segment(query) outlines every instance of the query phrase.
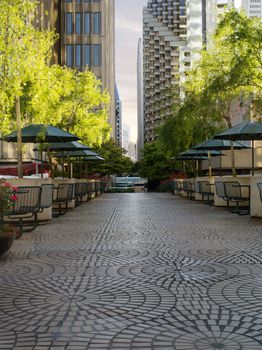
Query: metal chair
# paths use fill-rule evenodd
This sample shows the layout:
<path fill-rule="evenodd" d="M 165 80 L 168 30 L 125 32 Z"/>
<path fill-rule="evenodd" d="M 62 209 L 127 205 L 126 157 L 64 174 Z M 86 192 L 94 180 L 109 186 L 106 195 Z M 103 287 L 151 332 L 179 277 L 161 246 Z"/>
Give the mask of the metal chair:
<path fill-rule="evenodd" d="M 211 189 L 212 184 L 209 183 L 211 182 L 205 181 L 199 181 L 199 193 L 201 194 L 202 198 L 202 200 L 206 203 L 210 205 L 213 205 L 214 203 L 214 194 Z"/>
<path fill-rule="evenodd" d="M 189 197 L 192 201 L 194 198 L 194 193 L 195 193 L 193 185 L 190 181 L 183 181 L 182 189 L 186 194 L 188 199 Z"/>
<path fill-rule="evenodd" d="M 68 209 L 68 203 L 72 201 L 74 197 L 74 184 L 59 184 L 57 187 L 57 192 L 56 197 L 53 203 L 53 204 L 58 206 L 58 208 L 53 208 L 53 217 L 57 217 L 66 213 Z"/>
<path fill-rule="evenodd" d="M 249 214 L 250 210 L 250 204 L 249 206 L 250 198 L 250 187 L 247 185 L 240 185 L 240 183 L 236 181 L 230 181 L 228 182 L 224 182 L 225 190 L 225 197 L 227 201 L 227 208 L 229 211 L 238 213 L 240 215 Z M 248 189 L 248 193 L 247 195 L 243 194 L 242 190 L 243 188 L 247 188 Z M 230 208 L 229 203 L 235 203 L 236 207 L 234 208 Z M 240 203 L 246 203 L 244 202 L 248 202 L 248 206 L 239 206 Z"/>
<path fill-rule="evenodd" d="M 1 223 L 10 222 L 19 227 L 19 234 L 18 239 L 22 234 L 24 232 L 29 232 L 33 231 L 36 227 L 38 223 L 37 218 L 37 214 L 40 210 L 41 196 L 42 188 L 38 186 L 20 186 L 15 193 L 17 198 L 14 202 L 12 208 L 3 212 L 0 218 Z M 4 217 L 8 217 L 11 221 L 5 221 Z M 31 218 L 34 220 L 27 220 Z M 27 229 L 24 228 L 27 227 Z"/>

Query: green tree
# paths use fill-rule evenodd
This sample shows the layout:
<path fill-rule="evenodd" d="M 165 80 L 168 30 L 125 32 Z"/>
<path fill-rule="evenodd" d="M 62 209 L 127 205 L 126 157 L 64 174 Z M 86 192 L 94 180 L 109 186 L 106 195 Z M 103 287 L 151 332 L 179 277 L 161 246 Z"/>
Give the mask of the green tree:
<path fill-rule="evenodd" d="M 126 156 L 126 150 L 120 147 L 111 139 L 100 147 L 95 150 L 99 155 L 105 159 L 103 162 L 90 163 L 89 168 L 89 173 L 99 173 L 103 175 L 114 175 L 114 174 L 118 175 L 129 174 L 132 168 L 134 163 L 130 158 Z"/>
<path fill-rule="evenodd" d="M 46 62 L 50 59 L 51 49 L 55 36 L 53 32 L 37 31 L 33 25 L 34 16 L 31 14 L 35 13 L 37 6 L 37 2 L 30 0 L 0 0 L 0 5 L 1 9 L 0 14 L 0 78 L 1 89 L 0 94 L 0 107 L 2 122 L 1 129 L 2 133 L 8 131 L 16 125 L 18 136 L 18 169 L 19 177 L 22 177 L 22 153 L 21 130 L 20 98 L 28 81 L 35 82 L 38 78 L 39 72 L 46 66 Z M 15 113 L 16 118 L 12 117 Z"/>
<path fill-rule="evenodd" d="M 169 118 L 158 130 L 159 140 L 164 149 L 176 155 L 195 144 L 211 137 L 225 126 L 232 127 L 232 112 L 237 105 L 250 105 L 246 112 L 254 117 L 261 117 L 262 104 L 261 91 L 262 74 L 261 65 L 262 43 L 262 25 L 260 20 L 247 17 L 244 13 L 240 13 L 235 10 L 231 10 L 223 15 L 214 36 L 212 47 L 201 51 L 199 59 L 188 73 L 186 81 L 183 86 L 185 98 L 180 105 L 175 105 L 173 117 Z"/>
<path fill-rule="evenodd" d="M 157 180 L 164 180 L 168 178 L 173 172 L 175 167 L 175 163 L 167 153 L 161 146 L 158 142 L 153 142 L 145 145 L 143 152 L 143 158 L 138 164 L 138 172 L 141 177 L 145 177 L 152 181 Z"/>
<path fill-rule="evenodd" d="M 91 71 L 80 72 L 64 67 L 57 66 L 47 67 L 44 77 L 38 81 L 38 85 L 34 85 L 29 93 L 30 104 L 28 107 L 30 119 L 35 122 L 51 124 L 65 129 L 79 136 L 83 142 L 92 145 L 98 146 L 109 139 L 110 135 L 110 126 L 108 123 L 108 112 L 110 97 L 106 90 L 102 91 L 101 87 L 101 83 Z"/>

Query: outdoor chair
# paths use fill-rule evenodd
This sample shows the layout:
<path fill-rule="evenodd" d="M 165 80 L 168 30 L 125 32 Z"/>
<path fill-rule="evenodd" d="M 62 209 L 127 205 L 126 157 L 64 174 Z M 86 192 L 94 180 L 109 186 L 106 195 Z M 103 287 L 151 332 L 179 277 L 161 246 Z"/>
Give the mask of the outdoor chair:
<path fill-rule="evenodd" d="M 199 181 L 199 192 L 202 197 L 202 201 L 207 204 L 212 205 L 214 204 L 214 194 L 211 189 L 212 184 L 209 183 L 211 182 L 205 181 Z"/>
<path fill-rule="evenodd" d="M 57 217 L 66 213 L 68 209 L 68 203 L 72 201 L 74 197 L 74 185 L 72 184 L 59 184 L 56 189 L 56 197 L 53 203 L 53 205 L 57 205 L 57 209 L 53 207 L 53 217 Z"/>
<path fill-rule="evenodd" d="M 0 220 L 3 223 L 9 222 L 19 227 L 19 234 L 18 239 L 22 234 L 24 232 L 31 232 L 36 228 L 37 224 L 37 214 L 40 210 L 41 196 L 42 188 L 38 186 L 20 186 L 15 193 L 17 200 L 13 202 L 13 207 L 2 213 Z M 7 216 L 9 220 L 4 221 Z M 29 219 L 33 218 L 33 220 Z"/>
<path fill-rule="evenodd" d="M 81 204 L 82 202 L 82 196 L 81 187 L 81 183 L 75 183 L 74 188 L 74 192 L 75 206 L 77 206 Z"/>
<path fill-rule="evenodd" d="M 224 182 L 220 181 L 216 181 L 215 184 L 216 193 L 217 197 L 218 197 L 226 201 L 225 187 Z"/>
<path fill-rule="evenodd" d="M 189 197 L 192 201 L 194 198 L 194 193 L 195 193 L 193 185 L 190 181 L 184 181 L 182 186 L 182 190 L 186 193 L 188 199 Z"/>
<path fill-rule="evenodd" d="M 178 181 L 174 181 L 173 187 L 174 195 L 181 195 L 182 185 L 182 183 Z"/>
<path fill-rule="evenodd" d="M 257 183 L 258 188 L 259 190 L 260 196 L 260 200 L 262 203 L 262 183 Z"/>
<path fill-rule="evenodd" d="M 231 212 L 235 212 L 241 215 L 249 214 L 250 210 L 250 186 L 246 185 L 240 185 L 240 183 L 236 181 L 232 181 L 228 182 L 224 182 L 225 190 L 225 198 L 227 202 L 227 209 Z M 231 203 L 235 203 L 235 208 L 230 208 L 229 204 Z M 247 201 L 248 205 L 246 206 L 240 206 L 240 203 L 246 203 Z M 247 193 L 243 193 L 243 189 L 247 189 Z"/>

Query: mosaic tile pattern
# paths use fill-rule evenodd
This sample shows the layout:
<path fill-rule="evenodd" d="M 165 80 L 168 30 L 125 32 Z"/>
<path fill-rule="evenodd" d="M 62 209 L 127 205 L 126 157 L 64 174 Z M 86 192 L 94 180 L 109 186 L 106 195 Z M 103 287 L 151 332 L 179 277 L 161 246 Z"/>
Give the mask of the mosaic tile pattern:
<path fill-rule="evenodd" d="M 106 350 L 257 350 L 262 350 L 262 221 L 238 216 L 219 209 L 166 194 L 106 194 L 69 212 L 64 216 L 25 235 L 17 241 L 6 255 L 0 258 L 0 350 Z"/>

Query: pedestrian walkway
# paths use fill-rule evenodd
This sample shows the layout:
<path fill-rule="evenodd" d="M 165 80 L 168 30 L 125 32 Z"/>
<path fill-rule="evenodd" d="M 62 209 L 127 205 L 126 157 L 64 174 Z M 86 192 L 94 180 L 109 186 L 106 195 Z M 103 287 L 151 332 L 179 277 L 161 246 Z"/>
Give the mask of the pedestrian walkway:
<path fill-rule="evenodd" d="M 16 241 L 10 252 L 0 260 L 0 350 L 107 350 L 172 350 L 262 350 L 262 220 L 253 220 L 246 216 L 238 216 L 219 209 L 167 194 L 106 194 L 76 209 Z"/>

